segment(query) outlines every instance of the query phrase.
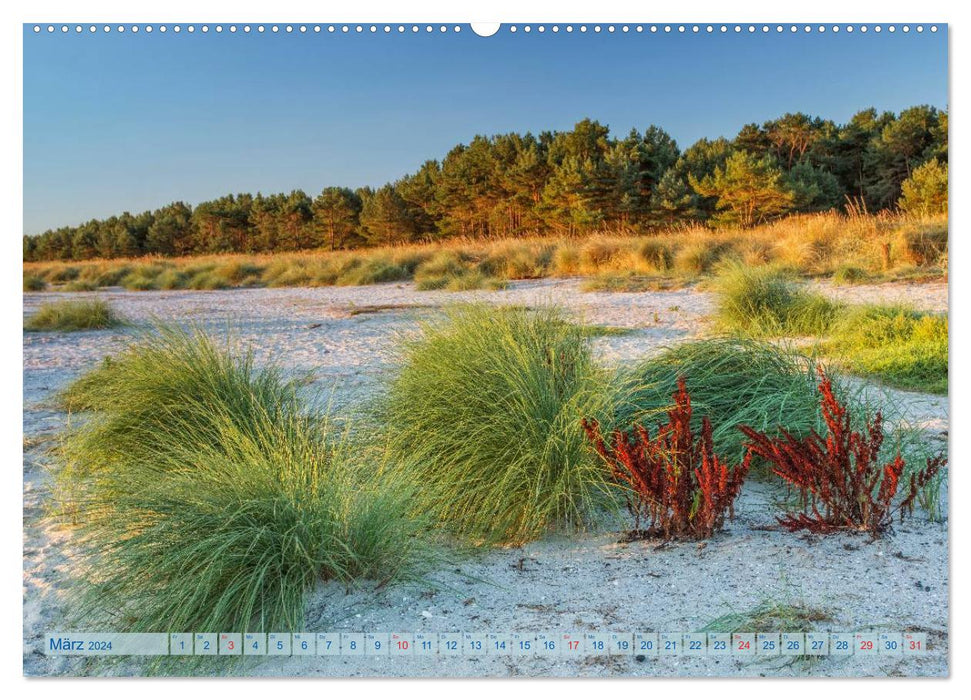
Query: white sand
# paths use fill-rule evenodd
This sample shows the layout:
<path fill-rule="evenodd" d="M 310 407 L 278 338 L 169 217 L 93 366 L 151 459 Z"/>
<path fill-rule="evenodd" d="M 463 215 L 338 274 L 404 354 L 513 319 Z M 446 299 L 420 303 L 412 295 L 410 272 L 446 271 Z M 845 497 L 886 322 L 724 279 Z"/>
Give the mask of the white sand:
<path fill-rule="evenodd" d="M 813 538 L 759 529 L 771 523 L 777 494 L 768 486 L 750 481 L 739 503 L 737 521 L 702 548 L 687 543 L 656 550 L 655 543 L 616 544 L 617 533 L 592 533 L 571 537 L 552 537 L 518 548 L 493 550 L 446 565 L 430 575 L 441 587 L 393 588 L 376 593 L 366 587 L 348 594 L 340 586 L 324 585 L 312 596 L 307 613 L 309 631 L 382 631 L 693 631 L 730 610 L 743 611 L 765 600 L 804 603 L 829 612 L 832 621 L 818 623 L 818 630 L 927 631 L 933 648 L 925 658 L 826 658 L 813 665 L 677 657 L 643 661 L 619 657 L 561 661 L 534 658 L 372 659 L 292 658 L 252 662 L 240 670 L 257 675 L 593 676 L 624 675 L 947 675 L 948 605 L 947 524 L 925 522 L 920 516 L 899 527 L 893 536 L 873 544 L 853 535 Z M 377 391 L 397 333 L 411 331 L 428 308 L 408 308 L 353 315 L 353 309 L 373 305 L 435 306 L 459 300 L 536 305 L 554 302 L 577 313 L 585 322 L 634 328 L 634 333 L 595 339 L 594 348 L 605 363 L 625 362 L 658 351 L 659 347 L 704 332 L 711 305 L 709 294 L 692 290 L 642 293 L 581 293 L 576 279 L 519 282 L 500 292 L 417 292 L 408 284 L 340 288 L 98 293 L 136 323 L 160 320 L 195 323 L 214 331 L 229 330 L 262 359 L 271 358 L 293 371 L 314 373 L 314 387 L 330 395 L 337 410 L 353 411 Z M 51 491 L 46 471 L 52 434 L 64 427 L 66 416 L 52 407 L 50 398 L 77 376 L 129 342 L 131 330 L 98 332 L 24 334 L 24 669 L 30 675 L 83 673 L 81 662 L 45 658 L 39 651 L 41 636 L 57 627 L 70 574 L 67 531 L 42 518 Z M 947 309 L 947 285 L 939 283 L 835 287 L 816 285 L 825 293 L 851 301 L 904 301 L 929 310 Z M 947 427 L 947 398 L 868 387 L 870 391 L 886 392 L 907 420 L 927 430 L 928 439 L 938 440 Z M 25 294 L 25 314 L 59 294 Z M 118 670 L 137 674 L 138 665 L 125 665 Z"/>

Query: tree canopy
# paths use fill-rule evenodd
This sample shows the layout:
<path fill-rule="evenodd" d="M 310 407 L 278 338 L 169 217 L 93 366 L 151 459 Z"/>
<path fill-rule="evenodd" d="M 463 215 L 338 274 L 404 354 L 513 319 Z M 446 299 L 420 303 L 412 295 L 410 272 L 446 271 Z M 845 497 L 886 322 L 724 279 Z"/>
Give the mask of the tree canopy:
<path fill-rule="evenodd" d="M 702 139 L 682 151 L 669 134 L 655 124 L 617 139 L 599 122 L 584 118 L 571 131 L 478 136 L 453 148 L 440 160 L 427 160 L 416 172 L 374 189 L 327 186 L 314 196 L 297 189 L 287 194 L 230 194 L 191 206 L 181 201 L 135 215 L 126 213 L 24 237 L 24 260 L 109 258 L 153 254 L 166 256 L 232 252 L 265 252 L 323 248 L 333 249 L 465 237 L 511 237 L 550 233 L 575 235 L 603 231 L 645 232 L 678 223 L 703 223 L 714 226 L 749 226 L 791 213 L 829 210 L 846 204 L 872 211 L 900 206 L 909 211 L 946 211 L 946 170 L 948 154 L 948 113 L 929 106 L 915 106 L 896 114 L 865 108 L 843 125 L 802 113 L 788 114 L 761 124 L 746 124 L 734 138 Z"/>

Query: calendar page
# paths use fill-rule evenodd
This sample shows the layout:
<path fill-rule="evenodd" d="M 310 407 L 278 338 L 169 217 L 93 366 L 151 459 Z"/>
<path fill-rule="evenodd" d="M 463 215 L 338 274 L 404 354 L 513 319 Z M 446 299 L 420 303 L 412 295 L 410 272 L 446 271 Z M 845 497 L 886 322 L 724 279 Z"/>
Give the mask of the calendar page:
<path fill-rule="evenodd" d="M 23 24 L 23 673 L 28 676 L 600 678 L 715 677 L 945 677 L 950 674 L 948 301 L 949 31 L 947 22 L 651 22 L 645 6 L 627 21 L 531 22 L 403 21 L 329 21 L 322 5 L 302 18 L 264 14 L 266 21 L 81 21 L 40 16 Z"/>

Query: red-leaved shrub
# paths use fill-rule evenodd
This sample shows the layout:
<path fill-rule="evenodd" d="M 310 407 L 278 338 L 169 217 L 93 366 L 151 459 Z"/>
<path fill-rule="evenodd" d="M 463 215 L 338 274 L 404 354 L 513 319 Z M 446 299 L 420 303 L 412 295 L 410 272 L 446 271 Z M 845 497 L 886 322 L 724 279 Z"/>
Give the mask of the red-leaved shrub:
<path fill-rule="evenodd" d="M 912 473 L 901 491 L 901 482 L 906 464 L 899 453 L 890 461 L 881 465 L 879 455 L 884 438 L 882 416 L 879 411 L 862 432 L 852 431 L 850 411 L 833 394 L 831 380 L 820 370 L 821 409 L 828 433 L 824 438 L 814 431 L 805 439 L 797 439 L 781 427 L 779 437 L 770 437 L 746 425 L 740 428 L 747 437 L 749 453 L 758 455 L 770 464 L 774 473 L 799 491 L 803 502 L 803 511 L 778 518 L 781 525 L 791 531 L 805 529 L 815 533 L 827 533 L 842 529 L 858 529 L 878 537 L 890 527 L 895 512 L 899 512 L 901 518 L 912 510 L 918 494 L 946 463 L 943 453 L 928 460 L 923 468 Z M 894 499 L 902 491 L 903 498 L 895 505 Z"/>
<path fill-rule="evenodd" d="M 596 421 L 583 420 L 584 429 L 600 455 L 609 466 L 615 479 L 629 486 L 628 507 L 635 518 L 635 528 L 631 536 L 651 537 L 662 536 L 669 539 L 706 539 L 722 526 L 726 516 L 733 517 L 733 505 L 749 469 L 750 459 L 748 455 L 741 464 L 731 467 L 713 452 L 712 427 L 707 417 L 703 418 L 700 436 L 695 435 L 690 425 L 692 412 L 690 398 L 683 378 L 679 378 L 677 392 L 673 395 L 674 406 L 668 413 L 668 423 L 659 426 L 656 436 L 652 438 L 647 428 L 637 425 L 632 435 L 616 429 L 612 434 L 610 444 L 605 440 Z M 640 530 L 641 519 L 649 518 L 649 529 Z"/>

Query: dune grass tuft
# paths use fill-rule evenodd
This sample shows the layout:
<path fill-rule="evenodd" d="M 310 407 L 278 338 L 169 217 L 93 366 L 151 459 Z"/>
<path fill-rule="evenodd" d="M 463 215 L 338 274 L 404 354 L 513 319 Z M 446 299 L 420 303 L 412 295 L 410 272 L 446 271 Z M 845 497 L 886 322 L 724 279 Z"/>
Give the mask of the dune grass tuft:
<path fill-rule="evenodd" d="M 762 632 L 766 630 L 779 630 L 791 632 L 801 631 L 808 632 L 818 629 L 821 624 L 832 621 L 833 613 L 827 610 L 810 606 L 801 601 L 786 602 L 767 599 L 752 608 L 741 611 L 730 611 L 706 624 L 700 631 L 729 633 L 744 632 Z"/>
<path fill-rule="evenodd" d="M 864 376 L 876 378 L 893 387 L 947 395 L 948 387 L 948 315 L 923 312 L 901 305 L 864 305 L 849 308 L 834 325 L 830 337 L 822 343 L 821 350 L 833 358 L 850 372 Z"/>
<path fill-rule="evenodd" d="M 364 285 L 405 280 L 409 279 L 413 272 L 406 266 L 393 263 L 389 261 L 378 258 L 371 260 L 366 260 L 349 268 L 337 277 L 336 284 L 341 285 Z"/>
<path fill-rule="evenodd" d="M 678 278 L 647 274 L 612 272 L 605 272 L 585 279 L 581 284 L 581 290 L 587 292 L 618 292 L 631 293 L 666 290 L 683 286 L 684 282 Z"/>
<path fill-rule="evenodd" d="M 135 267 L 119 280 L 119 284 L 128 290 L 135 291 L 148 291 L 158 289 L 158 278 L 165 270 L 164 266 L 157 264 L 151 263 L 149 264 L 139 265 Z"/>
<path fill-rule="evenodd" d="M 97 290 L 97 286 L 93 283 L 86 280 L 80 279 L 64 284 L 63 291 L 68 292 L 91 292 Z"/>
<path fill-rule="evenodd" d="M 420 291 L 440 290 L 453 291 L 466 291 L 482 289 L 502 289 L 505 283 L 487 274 L 476 267 L 472 261 L 452 251 L 443 250 L 418 265 L 414 272 L 415 287 Z"/>
<path fill-rule="evenodd" d="M 948 320 L 946 314 L 923 313 L 902 305 L 844 305 L 803 289 L 785 275 L 770 267 L 749 268 L 729 264 L 714 282 L 717 304 L 716 320 L 722 329 L 741 335 L 758 338 L 812 336 L 820 339 L 817 350 L 852 373 L 878 379 L 893 387 L 946 395 L 948 386 Z M 848 274 L 842 281 L 856 281 L 854 274 Z"/>
<path fill-rule="evenodd" d="M 124 319 L 115 312 L 108 302 L 98 299 L 93 300 L 73 300 L 48 303 L 44 304 L 24 322 L 24 330 L 33 332 L 48 331 L 61 331 L 68 332 L 105 329 L 125 325 Z"/>
<path fill-rule="evenodd" d="M 750 425 L 769 435 L 778 436 L 782 425 L 796 439 L 806 438 L 813 430 L 825 434 L 825 425 L 820 408 L 819 378 L 815 358 L 767 341 L 735 337 L 716 337 L 679 344 L 621 373 L 614 417 L 615 425 L 626 429 L 635 424 L 653 426 L 659 422 L 659 415 L 670 408 L 679 377 L 683 375 L 690 384 L 694 424 L 700 428 L 702 417 L 707 416 L 712 420 L 715 451 L 732 461 L 744 459 L 746 438 L 737 426 Z M 884 425 L 886 436 L 880 458 L 890 460 L 899 452 L 909 465 L 920 465 L 937 451 L 922 431 L 909 425 L 905 410 L 884 392 L 867 392 L 863 387 L 830 373 L 837 395 L 851 410 L 856 431 L 864 429 L 866 420 L 880 410 L 887 419 Z M 919 504 L 931 515 L 939 510 L 940 478 L 921 491 Z M 753 463 L 752 476 L 768 477 L 767 465 L 760 459 Z"/>
<path fill-rule="evenodd" d="M 25 274 L 23 277 L 23 291 L 28 292 L 33 292 L 42 291 L 47 288 L 47 283 L 41 276 L 32 274 Z"/>
<path fill-rule="evenodd" d="M 759 430 L 773 432 L 782 424 L 796 436 L 807 436 L 810 430 L 822 428 L 816 373 L 811 358 L 763 341 L 740 338 L 717 337 L 676 345 L 626 371 L 621 381 L 627 385 L 624 402 L 617 407 L 616 422 L 629 427 L 637 423 L 653 425 L 659 415 L 670 408 L 679 377 L 685 377 L 690 384 L 695 429 L 700 429 L 701 418 L 708 415 L 713 425 L 713 436 L 716 452 L 738 462 L 745 454 L 744 437 L 737 427 L 742 424 L 759 426 Z"/>
<path fill-rule="evenodd" d="M 842 307 L 819 294 L 806 291 L 780 271 L 771 267 L 748 267 L 734 262 L 723 266 L 713 285 L 717 299 L 716 320 L 724 330 L 754 337 L 819 336 L 827 332 Z"/>
<path fill-rule="evenodd" d="M 406 464 L 422 488 L 420 509 L 430 511 L 446 529 L 488 543 L 526 541 L 555 526 L 581 526 L 588 522 L 604 499 L 605 472 L 583 436 L 582 417 L 604 418 L 609 406 L 607 378 L 593 363 L 584 327 L 568 322 L 557 309 L 463 305 L 447 310 L 444 317 L 424 324 L 418 336 L 405 341 L 396 374 L 391 381 L 382 416 L 393 457 Z"/>
<path fill-rule="evenodd" d="M 840 265 L 834 272 L 832 278 L 833 283 L 839 285 L 845 285 L 862 284 L 868 282 L 870 278 L 869 274 L 863 269 L 857 266 L 849 265 Z"/>
<path fill-rule="evenodd" d="M 348 583 L 362 578 L 383 582 L 410 576 L 423 555 L 420 521 L 407 514 L 413 492 L 404 481 L 389 482 L 379 454 L 363 454 L 321 414 L 306 409 L 292 384 L 273 368 L 257 369 L 250 354 L 226 349 L 201 333 L 160 328 L 68 390 L 69 405 L 91 411 L 86 420 L 64 438 L 58 475 L 61 514 L 75 520 L 83 571 L 77 594 L 78 618 L 102 622 L 121 631 L 267 631 L 302 629 L 306 593 L 320 580 L 332 579 Z"/>

